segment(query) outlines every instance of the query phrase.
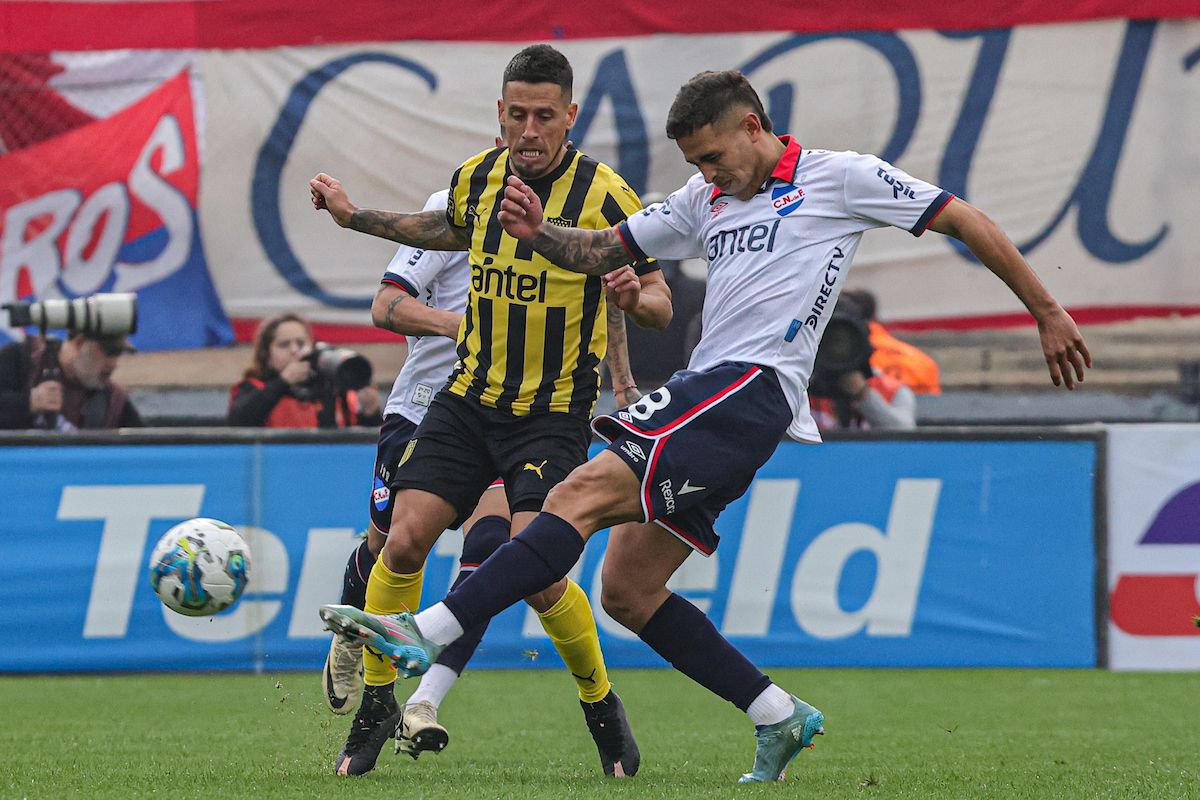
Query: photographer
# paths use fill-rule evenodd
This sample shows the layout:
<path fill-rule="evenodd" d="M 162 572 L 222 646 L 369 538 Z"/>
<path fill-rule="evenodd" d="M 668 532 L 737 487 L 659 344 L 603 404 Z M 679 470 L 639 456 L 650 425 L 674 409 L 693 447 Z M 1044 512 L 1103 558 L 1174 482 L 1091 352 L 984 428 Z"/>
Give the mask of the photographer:
<path fill-rule="evenodd" d="M 353 380 L 338 381 L 344 372 L 340 369 L 328 370 L 315 367 L 319 352 L 314 350 L 309 323 L 297 314 L 288 312 L 265 320 L 256 332 L 252 361 L 240 383 L 232 387 L 228 418 L 229 425 L 286 428 L 323 428 L 379 425 L 382 418 L 378 392 L 369 385 L 370 371 L 364 358 L 344 351 L 332 351 L 342 357 L 341 366 L 349 365 L 358 368 Z M 361 388 L 350 388 L 351 382 Z"/>
<path fill-rule="evenodd" d="M 879 320 L 877 314 L 877 301 L 873 293 L 866 290 L 847 290 L 842 293 L 842 298 L 851 298 L 858 305 L 867 321 L 873 350 L 870 362 L 873 368 L 898 380 L 917 394 L 941 394 L 940 370 L 935 360 L 919 348 L 892 335 Z"/>
<path fill-rule="evenodd" d="M 869 318 L 855 298 L 847 294 L 838 301 L 818 349 L 813 373 L 809 385 L 811 411 L 819 427 L 824 430 L 847 429 L 910 429 L 916 427 L 916 400 L 912 390 L 897 379 L 873 368 L 870 363 L 873 353 L 868 326 Z"/>
<path fill-rule="evenodd" d="M 42 428 L 50 430 L 107 429 L 122 427 L 141 427 L 143 423 L 125 389 L 110 379 L 122 353 L 132 350 L 123 334 L 104 335 L 76 332 L 64 341 L 32 336 L 21 342 L 11 343 L 0 349 L 0 429 Z"/>

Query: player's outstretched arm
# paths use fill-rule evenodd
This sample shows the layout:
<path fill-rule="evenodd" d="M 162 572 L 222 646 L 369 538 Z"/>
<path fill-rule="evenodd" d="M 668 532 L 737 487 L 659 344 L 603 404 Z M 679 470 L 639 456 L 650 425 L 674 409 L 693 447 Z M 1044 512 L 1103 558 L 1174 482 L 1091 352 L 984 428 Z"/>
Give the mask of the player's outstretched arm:
<path fill-rule="evenodd" d="M 438 210 L 408 213 L 361 209 L 353 204 L 339 181 L 324 173 L 319 173 L 309 181 L 311 200 L 315 209 L 328 211 L 339 226 L 412 246 L 433 250 L 466 250 L 467 246 L 465 232 L 451 226 L 444 213 Z"/>
<path fill-rule="evenodd" d="M 629 263 L 633 258 L 614 227 L 596 231 L 545 225 L 540 199 L 525 183 L 515 176 L 509 176 L 498 217 L 506 232 L 513 237 L 530 243 L 536 251 L 561 268 L 590 275 L 603 275 Z"/>
<path fill-rule="evenodd" d="M 1092 368 L 1092 359 L 1083 338 L 1074 321 L 1051 294 L 1003 231 L 986 214 L 956 197 L 932 222 L 930 229 L 960 239 L 982 263 L 1003 280 L 1023 303 L 1037 322 L 1044 355 L 1054 385 L 1074 389 L 1076 381 L 1084 381 L 1084 367 Z"/>

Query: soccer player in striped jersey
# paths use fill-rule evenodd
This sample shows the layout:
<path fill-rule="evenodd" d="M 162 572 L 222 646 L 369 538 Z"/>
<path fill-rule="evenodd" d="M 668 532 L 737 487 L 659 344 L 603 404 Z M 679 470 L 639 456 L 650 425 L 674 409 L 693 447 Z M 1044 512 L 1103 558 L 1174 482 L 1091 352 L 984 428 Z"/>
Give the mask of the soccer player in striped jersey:
<path fill-rule="evenodd" d="M 446 211 L 405 214 L 356 208 L 338 182 L 322 172 L 309 183 L 315 208 L 328 210 L 339 225 L 426 249 L 467 250 L 472 272 L 467 307 L 458 336 L 458 364 L 447 386 L 437 393 L 402 456 L 390 488 L 396 495 L 387 541 L 367 583 L 367 614 L 347 606 L 326 607 L 322 615 L 328 625 L 372 646 L 386 641 L 381 617 L 413 606 L 421 567 L 440 533 L 465 518 L 498 473 L 504 480 L 515 534 L 537 514 L 550 489 L 587 458 L 590 416 L 599 391 L 599 361 L 605 357 L 607 297 L 638 324 L 661 329 L 671 318 L 670 292 L 653 262 L 619 265 L 603 276 L 585 276 L 564 271 L 505 232 L 496 217 L 508 175 L 520 175 L 539 192 L 555 224 L 600 229 L 616 224 L 641 209 L 637 196 L 612 169 L 579 153 L 566 138 L 576 116 L 570 63 L 548 45 L 534 45 L 521 50 L 505 69 L 498 111 L 505 144 L 469 159 L 454 173 Z M 620 701 L 609 683 L 587 595 L 565 578 L 527 597 L 576 681 L 584 714 L 607 775 L 633 775 L 641 758 Z M 367 662 L 365 701 L 359 715 L 365 724 L 384 727 L 396 708 L 391 675 Z"/>
<path fill-rule="evenodd" d="M 439 386 L 444 385 L 456 362 L 455 340 L 465 309 L 471 272 L 465 251 L 432 251 L 401 245 L 388 264 L 371 307 L 374 325 L 410 337 L 410 350 L 388 398 L 379 437 L 369 504 L 370 527 L 366 539 L 351 553 L 345 570 L 341 603 L 361 608 L 365 607 L 367 581 L 386 538 L 395 502 L 389 484 L 399 461 Z M 448 731 L 437 721 L 438 708 L 462 672 L 484 635 L 485 623 L 443 652 L 405 704 L 399 726 L 394 726 L 398 750 L 416 758 L 425 751 L 439 752 L 449 743 Z M 456 586 L 510 536 L 509 512 L 502 481 L 496 480 L 463 526 L 465 539 Z M 322 672 L 322 687 L 328 707 L 337 715 L 356 711 L 363 692 L 363 646 L 334 635 Z M 619 406 L 636 401 L 626 345 L 623 313 L 614 304 L 609 306 L 607 363 Z M 379 746 L 356 747 L 355 769 L 364 770 L 369 764 L 368 753 L 378 753 L 389 730 L 359 727 L 357 739 L 374 737 Z M 428 198 L 425 210 L 445 209 L 448 191 L 443 189 Z M 352 760 L 342 753 L 336 767 L 349 770 Z M 378 652 L 367 652 L 366 658 L 380 659 Z"/>

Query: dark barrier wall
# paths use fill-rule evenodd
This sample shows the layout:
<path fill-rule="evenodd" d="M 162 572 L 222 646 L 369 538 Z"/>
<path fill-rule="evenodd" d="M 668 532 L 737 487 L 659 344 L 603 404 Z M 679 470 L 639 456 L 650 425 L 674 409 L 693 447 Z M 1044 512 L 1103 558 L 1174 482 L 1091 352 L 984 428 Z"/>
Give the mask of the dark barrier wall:
<path fill-rule="evenodd" d="M 1098 659 L 1096 582 L 1099 527 L 1096 511 L 1103 433 L 1040 430 L 844 438 L 818 447 L 785 443 L 717 524 L 723 541 L 713 558 L 691 557 L 676 577 L 674 588 L 704 610 L 753 660 L 769 666 L 1095 666 Z M 318 669 L 327 646 L 315 608 L 338 599 L 345 558 L 367 521 L 374 447 L 372 435 L 203 431 L 60 439 L 14 435 L 0 440 L 0 671 Z M 220 518 L 243 530 L 254 555 L 250 588 L 238 606 L 215 618 L 191 619 L 164 610 L 150 589 L 145 568 L 151 547 L 170 526 L 195 515 Z M 523 606 L 506 612 L 490 629 L 475 665 L 510 667 L 559 663 L 538 622 Z M 658 666 L 656 655 L 600 612 L 599 578 L 607 537 L 595 537 L 572 575 L 592 597 L 609 662 L 617 666 Z M 453 577 L 461 536 L 443 535 L 427 567 L 425 601 L 440 599 Z"/>

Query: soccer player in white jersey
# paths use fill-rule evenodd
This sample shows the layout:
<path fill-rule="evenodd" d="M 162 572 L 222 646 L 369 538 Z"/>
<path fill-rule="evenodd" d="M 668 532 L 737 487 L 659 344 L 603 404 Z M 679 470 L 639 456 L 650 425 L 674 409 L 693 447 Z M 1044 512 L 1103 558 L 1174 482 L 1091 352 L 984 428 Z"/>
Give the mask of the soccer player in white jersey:
<path fill-rule="evenodd" d="M 666 200 L 608 230 L 586 231 L 545 225 L 538 199 L 518 180 L 510 177 L 500 221 L 508 232 L 559 264 L 587 274 L 601 274 L 634 257 L 707 258 L 709 271 L 702 336 L 687 369 L 636 403 L 592 423 L 611 446 L 574 471 L 546 499 L 542 514 L 480 567 L 471 581 L 419 615 L 398 615 L 392 657 L 405 672 L 420 672 L 420 664 L 469 628 L 569 571 L 593 532 L 618 523 L 644 521 L 610 537 L 601 598 L 605 610 L 687 676 L 747 712 L 756 727 L 755 765 L 742 782 L 778 780 L 789 762 L 823 730 L 823 713 L 775 685 L 724 638 L 698 608 L 666 589 L 666 582 L 694 549 L 709 555 L 718 543 L 712 523 L 726 504 L 741 496 L 785 433 L 802 441 L 820 441 L 805 395 L 815 353 L 863 231 L 891 224 L 919 235 L 928 228 L 958 238 L 1021 299 L 1036 320 L 1052 381 L 1072 389 L 1092 361 L 1076 326 L 996 225 L 977 209 L 875 157 L 849 152 L 808 151 L 789 137 L 777 137 L 755 91 L 740 72 L 703 72 L 681 87 L 668 116 L 667 134 L 700 172 Z"/>

